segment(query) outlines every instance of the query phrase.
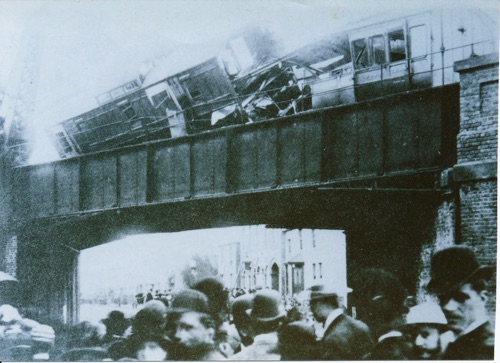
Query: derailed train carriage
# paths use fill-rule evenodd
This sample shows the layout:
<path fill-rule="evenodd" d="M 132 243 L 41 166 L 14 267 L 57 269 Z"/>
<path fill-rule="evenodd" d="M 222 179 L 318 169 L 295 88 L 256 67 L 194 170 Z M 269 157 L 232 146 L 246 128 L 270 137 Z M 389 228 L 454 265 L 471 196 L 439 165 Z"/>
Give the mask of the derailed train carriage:
<path fill-rule="evenodd" d="M 174 74 L 155 82 L 145 83 L 146 80 L 134 80 L 97 97 L 105 102 L 102 105 L 78 116 L 64 121 L 53 129 L 56 141 L 56 145 L 61 157 L 66 157 L 135 144 L 153 140 L 178 137 L 203 131 L 209 128 L 211 115 L 214 110 L 234 101 L 235 92 L 224 69 L 217 58 L 212 58 L 202 63 Z"/>
<path fill-rule="evenodd" d="M 481 11 L 449 9 L 437 11 L 430 11 L 383 21 L 367 21 L 349 31 L 331 36 L 303 47 L 279 59 L 270 59 L 263 64 L 257 63 L 232 75 L 222 57 L 215 57 L 193 67 L 174 73 L 166 73 L 164 78 L 154 83 L 142 84 L 138 81 L 122 86 L 121 96 L 113 98 L 110 91 L 109 101 L 95 109 L 57 125 L 55 133 L 56 143 L 61 156 L 65 157 L 161 139 L 179 137 L 206 131 L 219 127 L 260 121 L 320 108 L 336 106 L 423 88 L 438 87 L 458 82 L 458 75 L 453 69 L 454 62 L 470 57 L 498 52 L 498 27 L 495 21 Z"/>

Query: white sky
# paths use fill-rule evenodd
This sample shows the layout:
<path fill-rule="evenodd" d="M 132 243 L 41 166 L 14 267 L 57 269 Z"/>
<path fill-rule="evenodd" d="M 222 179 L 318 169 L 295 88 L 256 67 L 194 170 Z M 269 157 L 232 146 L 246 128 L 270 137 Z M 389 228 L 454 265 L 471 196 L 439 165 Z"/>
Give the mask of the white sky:
<path fill-rule="evenodd" d="M 91 292 L 98 288 L 125 287 L 135 287 L 140 284 L 148 283 L 164 283 L 166 279 L 173 271 L 182 269 L 194 255 L 207 256 L 216 254 L 218 246 L 232 242 L 241 241 L 243 230 L 239 227 L 187 231 L 183 232 L 137 235 L 82 251 L 80 255 L 80 287 L 83 294 Z"/>
<path fill-rule="evenodd" d="M 146 0 L 0 0 L 0 43 L 2 50 L 0 61 L 0 90 L 15 96 L 19 83 L 19 67 L 22 57 L 23 32 L 38 34 L 41 50 L 34 61 L 39 65 L 39 79 L 33 120 L 37 142 L 34 162 L 55 157 L 53 149 L 49 149 L 47 140 L 40 138 L 47 126 L 67 119 L 96 106 L 95 97 L 137 76 L 142 62 L 160 57 L 175 49 L 186 45 L 204 47 L 211 45 L 221 45 L 235 31 L 248 24 L 262 25 L 268 28 L 283 40 L 289 50 L 323 35 L 340 31 L 355 20 L 379 14 L 387 14 L 392 11 L 406 11 L 428 6 L 433 7 L 443 4 L 456 7 L 458 1 L 445 1 L 331 0 Z M 498 5 L 497 0 L 473 0 L 470 6 L 488 8 L 496 13 Z"/>

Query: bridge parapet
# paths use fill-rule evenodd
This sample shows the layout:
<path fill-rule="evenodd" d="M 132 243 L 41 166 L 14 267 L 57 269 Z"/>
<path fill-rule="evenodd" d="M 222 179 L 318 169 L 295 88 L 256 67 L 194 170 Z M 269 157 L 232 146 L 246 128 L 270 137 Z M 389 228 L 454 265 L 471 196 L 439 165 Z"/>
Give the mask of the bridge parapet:
<path fill-rule="evenodd" d="M 14 204 L 17 220 L 21 222 L 39 218 L 63 216 L 133 206 L 141 206 L 190 199 L 218 197 L 251 192 L 310 186 L 320 186 L 405 175 L 415 175 L 430 170 L 438 172 L 454 164 L 456 159 L 455 142 L 458 123 L 458 86 L 448 86 L 329 109 L 325 109 L 291 117 L 222 129 L 207 133 L 83 156 L 50 163 L 15 169 L 15 185 L 19 186 Z"/>

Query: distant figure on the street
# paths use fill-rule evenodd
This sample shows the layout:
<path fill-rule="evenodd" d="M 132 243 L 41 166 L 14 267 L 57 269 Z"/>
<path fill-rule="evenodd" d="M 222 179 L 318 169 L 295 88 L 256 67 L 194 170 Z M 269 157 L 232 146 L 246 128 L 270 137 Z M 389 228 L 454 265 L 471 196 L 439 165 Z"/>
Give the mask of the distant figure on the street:
<path fill-rule="evenodd" d="M 413 355 L 412 360 L 440 360 L 449 343 L 454 337 L 452 332 L 448 330 L 446 318 L 441 309 L 436 303 L 430 302 L 425 302 L 411 307 L 406 317 L 406 324 L 404 331 L 408 338 L 413 344 Z"/>
<path fill-rule="evenodd" d="M 311 287 L 310 308 L 316 320 L 324 325 L 324 334 L 321 342 L 322 360 L 359 360 L 371 351 L 373 344 L 367 325 L 345 314 L 340 299 L 338 292 L 333 289 L 326 289 L 321 285 Z"/>
<path fill-rule="evenodd" d="M 154 299 L 153 293 L 153 289 L 150 289 L 147 294 L 146 297 L 145 302 L 146 302 L 150 301 Z"/>
<path fill-rule="evenodd" d="M 353 282 L 353 292 L 352 297 L 353 303 L 356 308 L 357 318 L 367 324 L 375 344 L 373 351 L 362 359 L 368 360 L 407 360 L 412 358 L 412 344 L 404 336 L 402 331 L 405 324 L 405 320 L 404 316 L 408 310 L 405 304 L 407 295 L 406 290 L 395 275 L 382 269 L 373 268 L 362 271 Z"/>
<path fill-rule="evenodd" d="M 438 251 L 431 258 L 431 279 L 428 285 L 429 292 L 437 296 L 441 307 L 448 321 L 448 326 L 456 335 L 455 341 L 449 344 L 443 358 L 445 360 L 494 360 L 494 330 L 489 319 L 486 303 L 488 299 L 488 293 L 486 289 L 486 282 L 493 276 L 493 268 L 480 265 L 473 251 L 467 247 L 455 246 Z"/>
<path fill-rule="evenodd" d="M 231 360 L 245 360 L 249 361 L 258 360 L 280 360 L 280 356 L 278 344 L 278 332 L 284 320 L 286 313 L 281 297 L 278 291 L 266 289 L 256 291 L 253 299 L 252 308 L 247 311 L 250 317 L 254 340 L 252 344 L 240 352 L 231 357 Z"/>

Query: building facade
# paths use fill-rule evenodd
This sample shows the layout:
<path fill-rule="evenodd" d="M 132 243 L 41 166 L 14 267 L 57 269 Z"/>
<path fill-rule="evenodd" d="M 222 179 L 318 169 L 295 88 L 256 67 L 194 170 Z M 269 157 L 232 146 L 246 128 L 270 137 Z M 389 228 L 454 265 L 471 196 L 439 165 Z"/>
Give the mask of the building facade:
<path fill-rule="evenodd" d="M 219 246 L 218 257 L 219 275 L 227 288 L 242 288 L 248 291 L 253 289 L 266 288 L 278 290 L 284 295 L 293 296 L 315 285 L 328 285 L 343 293 L 346 291 L 346 244 L 344 232 L 335 230 L 305 229 L 277 229 L 267 228 L 263 225 L 242 227 L 241 241 Z"/>

